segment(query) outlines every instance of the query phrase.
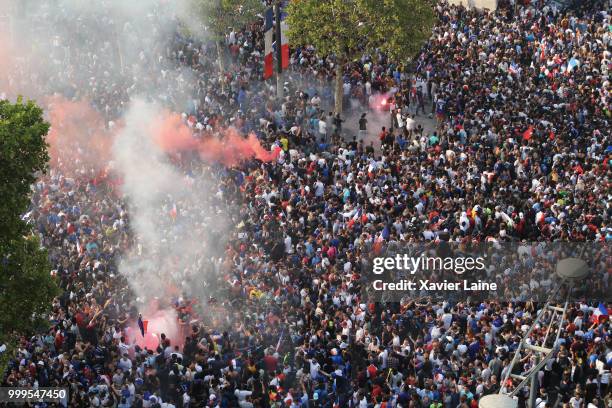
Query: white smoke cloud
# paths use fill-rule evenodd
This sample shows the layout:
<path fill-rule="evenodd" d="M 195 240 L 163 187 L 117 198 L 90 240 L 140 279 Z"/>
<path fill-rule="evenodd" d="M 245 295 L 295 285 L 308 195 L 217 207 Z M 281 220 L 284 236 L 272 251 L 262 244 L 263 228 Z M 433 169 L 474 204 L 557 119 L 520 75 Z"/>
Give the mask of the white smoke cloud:
<path fill-rule="evenodd" d="M 176 47 L 174 41 L 181 30 L 179 22 L 187 24 L 191 32 L 203 33 L 191 0 L 51 0 L 9 1 L 5 0 L 0 3 L 0 14 L 8 22 L 0 32 L 0 63 L 0 95 L 4 93 L 12 97 L 21 94 L 43 103 L 48 96 L 58 93 L 73 101 L 86 101 L 92 104 L 105 120 L 123 124 L 112 148 L 112 170 L 124 180 L 121 190 L 126 200 L 134 242 L 128 253 L 123 254 L 119 267 L 121 273 L 127 277 L 135 294 L 144 302 L 155 297 L 169 297 L 173 286 L 191 295 L 206 296 L 205 280 L 211 265 L 210 259 L 222 256 L 224 239 L 229 228 L 229 210 L 222 203 L 210 168 L 203 164 L 195 166 L 188 177 L 172 163 L 153 141 L 151 124 L 163 113 L 163 107 L 183 112 L 194 98 L 196 75 L 189 67 L 179 67 L 177 61 L 185 47 Z M 175 204 L 178 215 L 175 220 L 170 213 Z M 82 123 L 83 130 L 92 123 Z"/>
<path fill-rule="evenodd" d="M 204 281 L 211 257 L 220 257 L 219 248 L 228 227 L 227 218 L 211 177 L 209 168 L 205 166 L 191 176 L 185 176 L 172 165 L 152 137 L 151 120 L 164 114 L 162 108 L 135 98 L 125 116 L 125 126 L 118 135 L 113 148 L 114 170 L 123 177 L 122 189 L 128 204 L 131 226 L 136 235 L 136 243 L 120 264 L 120 271 L 127 276 L 136 294 L 143 300 L 154 296 L 161 297 L 168 293 L 168 285 L 174 285 L 186 293 L 200 294 L 204 292 Z M 177 218 L 173 218 L 173 209 L 176 205 Z"/>
<path fill-rule="evenodd" d="M 179 24 L 185 17 L 193 27 L 199 17 L 189 12 L 192 0 L 95 0 L 39 0 L 21 1 L 5 0 L 0 5 L 0 14 L 6 22 L 4 30 L 0 30 L 0 42 L 11 45 L 10 63 L 0 70 L 0 91 L 8 91 L 7 81 L 12 83 L 9 90 L 12 97 L 19 93 L 38 98 L 57 92 L 76 100 L 87 98 L 100 105 L 101 110 L 113 110 L 113 99 L 119 100 L 119 108 L 130 97 L 142 95 L 168 103 L 178 104 L 191 97 L 193 87 L 187 85 L 194 79 L 189 70 L 177 69 L 173 61 L 168 61 L 165 56 L 173 45 L 172 40 L 180 29 Z M 4 72 L 10 66 L 10 72 Z"/>

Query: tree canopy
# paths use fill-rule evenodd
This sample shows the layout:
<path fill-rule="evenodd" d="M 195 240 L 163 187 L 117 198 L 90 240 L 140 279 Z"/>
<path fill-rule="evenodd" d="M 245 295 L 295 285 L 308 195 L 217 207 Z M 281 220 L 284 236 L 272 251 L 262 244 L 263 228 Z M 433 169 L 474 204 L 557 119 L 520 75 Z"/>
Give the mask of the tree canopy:
<path fill-rule="evenodd" d="M 258 15 L 263 11 L 263 6 L 261 0 L 193 0 L 197 12 L 210 35 L 217 37 L 223 35 L 233 28 L 238 29 L 254 21 Z"/>
<path fill-rule="evenodd" d="M 313 45 L 320 55 L 335 55 L 340 65 L 364 54 L 372 54 L 377 50 L 381 51 L 397 62 L 410 58 L 415 54 L 429 37 L 435 20 L 435 15 L 431 2 L 420 0 L 294 0 L 289 3 L 288 12 L 289 40 L 292 45 Z M 336 85 L 336 96 L 341 95 L 341 85 Z M 337 66 L 337 76 L 342 70 Z"/>
<path fill-rule="evenodd" d="M 292 0 L 287 9 L 290 41 L 294 44 L 313 44 L 317 51 L 325 55 L 333 54 L 341 58 L 351 59 L 364 53 L 371 53 L 378 49 L 397 61 L 413 56 L 430 36 L 435 19 L 434 11 L 430 2 L 421 0 L 329 0 L 324 2 L 316 0 Z"/>
<path fill-rule="evenodd" d="M 42 110 L 31 101 L 25 103 L 19 98 L 15 104 L 0 99 L 0 197 L 0 274 L 0 340 L 14 332 L 26 332 L 32 329 L 35 323 L 31 316 L 42 313 L 48 308 L 53 297 L 57 292 L 57 287 L 51 276 L 46 250 L 42 249 L 38 240 L 32 233 L 30 227 L 21 218 L 28 208 L 30 201 L 31 186 L 36 180 L 36 176 L 46 171 L 48 159 L 47 145 L 45 139 L 50 125 L 43 120 Z"/>
<path fill-rule="evenodd" d="M 238 29 L 254 21 L 263 10 L 263 6 L 260 0 L 191 0 L 195 11 L 206 30 L 206 35 L 211 39 L 215 41 L 218 55 L 218 64 L 220 72 L 224 72 L 224 54 L 222 48 L 222 41 L 226 33 L 232 29 Z M 222 90 L 225 84 L 221 82 Z"/>
<path fill-rule="evenodd" d="M 0 177 L 2 181 L 0 185 L 0 195 L 2 199 L 0 203 L 0 243 L 26 233 L 26 225 L 21 219 L 21 215 L 27 210 L 29 203 L 30 185 L 36 181 L 36 172 L 41 172 L 45 170 L 49 159 L 45 137 L 49 129 L 49 124 L 42 119 L 42 110 L 31 101 L 24 104 L 20 99 L 15 105 L 6 100 L 0 100 Z"/>

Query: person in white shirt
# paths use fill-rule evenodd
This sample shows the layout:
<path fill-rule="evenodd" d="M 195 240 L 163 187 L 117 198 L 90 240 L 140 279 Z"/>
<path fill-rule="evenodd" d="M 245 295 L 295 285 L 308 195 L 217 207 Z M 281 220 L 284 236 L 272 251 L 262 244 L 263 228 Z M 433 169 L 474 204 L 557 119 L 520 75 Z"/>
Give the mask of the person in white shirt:
<path fill-rule="evenodd" d="M 187 392 L 185 391 L 183 394 L 182 398 L 183 404 L 183 408 L 190 408 L 191 398 Z"/>
<path fill-rule="evenodd" d="M 347 99 L 351 92 L 351 84 L 348 82 L 344 82 L 343 87 L 343 94 Z"/>
<path fill-rule="evenodd" d="M 132 348 L 132 345 L 125 343 L 125 338 L 123 337 L 122 336 L 118 346 L 121 355 L 123 355 L 128 354 L 130 349 Z"/>
<path fill-rule="evenodd" d="M 321 101 L 320 97 L 316 94 L 315 94 L 311 100 L 311 104 L 315 107 L 317 107 L 319 106 Z"/>
<path fill-rule="evenodd" d="M 380 367 L 383 370 L 387 368 L 388 352 L 389 351 L 385 348 L 384 350 L 381 346 L 379 350 L 383 350 L 378 354 L 378 360 L 381 362 Z"/>
<path fill-rule="evenodd" d="M 319 125 L 319 130 L 318 128 L 320 138 L 326 138 L 327 134 L 327 124 L 323 117 L 322 116 L 318 123 Z"/>
<path fill-rule="evenodd" d="M 406 118 L 406 129 L 408 133 L 408 135 L 411 139 L 412 141 L 412 138 L 416 129 L 416 122 L 409 114 Z"/>
<path fill-rule="evenodd" d="M 319 371 L 321 367 L 319 363 L 314 359 L 309 359 L 311 360 L 308 360 L 310 364 L 310 376 L 313 381 L 317 379 L 319 376 Z"/>
<path fill-rule="evenodd" d="M 483 368 L 480 374 L 482 379 L 487 382 L 490 378 L 491 374 L 491 370 L 487 364 L 485 362 L 483 365 Z"/>
<path fill-rule="evenodd" d="M 120 360 L 117 366 L 123 370 L 123 372 L 127 372 L 131 371 L 132 366 L 132 362 L 128 357 L 127 355 L 123 355 Z"/>
<path fill-rule="evenodd" d="M 239 402 L 244 401 L 246 401 L 247 397 L 251 396 L 253 391 L 236 389 L 234 392 L 234 394 L 238 400 Z"/>
<path fill-rule="evenodd" d="M 322 180 L 317 180 L 315 183 L 314 187 L 315 191 L 315 196 L 318 197 L 323 197 L 324 193 L 324 184 L 320 181 Z"/>
<path fill-rule="evenodd" d="M 451 327 L 452 320 L 453 316 L 449 311 L 445 311 L 445 312 L 441 317 L 443 324 L 444 329 L 447 330 Z"/>
<path fill-rule="evenodd" d="M 405 125 L 404 122 L 404 120 L 402 116 L 401 111 L 400 109 L 397 109 L 396 116 L 396 120 L 398 129 L 403 129 Z"/>
<path fill-rule="evenodd" d="M 583 397 L 582 399 L 578 393 L 572 397 L 569 402 L 569 406 L 572 408 L 582 408 L 583 406 Z"/>
<path fill-rule="evenodd" d="M 290 235 L 286 235 L 284 240 L 285 252 L 288 254 L 293 254 L 294 250 L 293 251 L 292 239 Z"/>

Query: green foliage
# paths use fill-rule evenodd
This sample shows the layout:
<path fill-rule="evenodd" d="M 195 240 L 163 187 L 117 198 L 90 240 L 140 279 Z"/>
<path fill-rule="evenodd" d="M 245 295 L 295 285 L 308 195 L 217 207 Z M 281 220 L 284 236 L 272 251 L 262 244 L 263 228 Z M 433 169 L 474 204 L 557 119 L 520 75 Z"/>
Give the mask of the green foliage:
<path fill-rule="evenodd" d="M 30 185 L 36 181 L 36 172 L 44 172 L 49 159 L 45 137 L 50 125 L 42 119 L 42 110 L 31 101 L 24 103 L 20 100 L 13 104 L 6 100 L 0 100 L 0 197 L 2 197 L 0 204 L 0 243 L 27 233 L 26 226 L 20 219 L 21 215 L 27 210 L 29 202 Z"/>
<path fill-rule="evenodd" d="M 421 0 L 294 0 L 289 3 L 288 11 L 289 38 L 291 44 L 313 45 L 321 55 L 333 54 L 342 61 L 350 60 L 379 49 L 397 61 L 413 56 L 430 36 L 435 19 L 435 14 L 430 2 Z"/>
<path fill-rule="evenodd" d="M 362 18 L 362 10 L 353 6 L 354 3 L 341 0 L 318 1 L 314 0 L 295 0 L 289 4 L 287 12 L 288 33 L 290 44 L 295 45 L 314 45 L 319 53 L 323 55 L 333 54 L 341 58 L 357 53 L 361 40 L 366 37 L 367 33 L 364 26 L 359 24 Z"/>
<path fill-rule="evenodd" d="M 58 288 L 50 275 L 50 271 L 46 250 L 40 248 L 40 244 L 37 238 L 31 237 L 21 237 L 1 246 L 2 256 L 0 263 L 0 308 L 0 330 L 3 335 L 14 333 L 28 333 L 39 323 L 35 317 L 43 314 L 49 309 L 51 301 L 58 293 Z M 0 340 L 4 336 L 0 335 Z"/>
<path fill-rule="evenodd" d="M 256 19 L 258 14 L 262 13 L 264 9 L 261 0 L 192 0 L 197 14 L 201 17 L 203 23 L 211 36 L 221 37 L 227 32 L 232 29 L 238 29 L 252 22 Z"/>
<path fill-rule="evenodd" d="M 370 48 L 378 47 L 395 61 L 400 62 L 402 58 L 411 57 L 417 54 L 423 44 L 430 38 L 436 18 L 431 2 L 420 0 L 364 0 L 369 18 L 367 25 L 372 28 L 368 33 Z"/>
<path fill-rule="evenodd" d="M 30 200 L 30 187 L 38 175 L 46 170 L 49 157 L 45 137 L 50 125 L 43 120 L 42 110 L 31 101 L 24 103 L 20 98 L 15 105 L 6 100 L 0 100 L 0 197 L 0 277 L 0 340 L 15 332 L 21 333 L 30 331 L 36 323 L 32 316 L 44 313 L 58 289 L 50 275 L 47 254 L 38 241 L 31 233 L 29 226 L 21 219 L 21 215 L 27 211 Z"/>
<path fill-rule="evenodd" d="M 291 45 L 313 45 L 320 55 L 334 55 L 336 58 L 335 113 L 342 113 L 342 71 L 345 63 L 366 54 L 373 54 L 377 50 L 382 51 L 398 63 L 415 55 L 422 45 L 429 37 L 435 21 L 435 14 L 430 1 L 417 0 L 292 0 L 287 9 L 288 34 Z"/>

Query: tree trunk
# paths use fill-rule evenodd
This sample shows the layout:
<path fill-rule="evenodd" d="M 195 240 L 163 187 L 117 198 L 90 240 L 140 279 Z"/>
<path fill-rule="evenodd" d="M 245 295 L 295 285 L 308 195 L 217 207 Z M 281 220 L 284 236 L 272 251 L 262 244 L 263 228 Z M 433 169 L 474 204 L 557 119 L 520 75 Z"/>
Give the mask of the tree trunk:
<path fill-rule="evenodd" d="M 219 68 L 220 76 L 223 76 L 225 71 L 224 65 L 223 52 L 223 45 L 220 39 L 216 39 L 216 46 L 218 57 L 218 64 Z M 221 93 L 225 92 L 224 91 L 224 81 L 221 81 Z"/>
<path fill-rule="evenodd" d="M 343 110 L 343 63 L 341 59 L 337 59 L 336 63 L 335 72 L 336 76 L 335 91 L 335 102 L 334 109 L 335 113 L 341 114 Z"/>

